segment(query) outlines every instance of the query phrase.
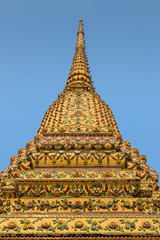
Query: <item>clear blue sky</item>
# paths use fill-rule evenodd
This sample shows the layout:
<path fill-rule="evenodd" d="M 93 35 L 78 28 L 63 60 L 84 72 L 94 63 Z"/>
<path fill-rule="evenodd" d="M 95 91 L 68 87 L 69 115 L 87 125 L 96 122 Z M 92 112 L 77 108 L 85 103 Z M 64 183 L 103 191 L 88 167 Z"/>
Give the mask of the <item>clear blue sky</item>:
<path fill-rule="evenodd" d="M 148 164 L 160 173 L 160 158 L 159 154 L 160 136 L 160 17 L 160 0 L 83 0 L 79 1 L 73 0 L 61 0 L 57 1 L 51 0 L 0 0 L 0 106 L 1 110 L 0 127 L 1 132 L 0 145 L 0 171 L 8 166 L 11 156 L 17 154 L 19 148 L 23 148 L 28 140 L 32 140 L 38 129 L 44 114 L 47 109 L 64 87 L 70 70 L 75 48 L 79 17 L 83 18 L 87 53 L 92 77 L 96 90 L 111 108 L 116 119 L 124 140 L 129 140 L 132 147 L 137 147 L 141 154 L 147 154 Z"/>

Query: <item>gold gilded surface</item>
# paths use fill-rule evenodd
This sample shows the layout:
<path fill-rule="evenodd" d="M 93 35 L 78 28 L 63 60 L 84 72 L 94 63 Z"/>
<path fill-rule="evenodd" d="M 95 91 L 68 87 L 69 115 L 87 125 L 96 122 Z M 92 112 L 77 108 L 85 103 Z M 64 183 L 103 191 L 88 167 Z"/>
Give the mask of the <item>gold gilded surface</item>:
<path fill-rule="evenodd" d="M 76 49 L 68 79 L 63 92 L 59 95 L 57 100 L 50 106 L 45 114 L 39 129 L 33 141 L 28 141 L 25 148 L 19 149 L 17 156 L 11 156 L 10 165 L 0 173 L 0 239 L 67 239 L 77 239 L 81 238 L 90 239 L 104 238 L 109 239 L 160 239 L 160 191 L 158 185 L 158 174 L 146 164 L 147 160 L 146 155 L 139 155 L 138 148 L 131 148 L 130 142 L 123 140 L 112 112 L 108 106 L 95 91 L 92 82 L 85 52 L 83 23 L 81 18 L 78 31 Z"/>

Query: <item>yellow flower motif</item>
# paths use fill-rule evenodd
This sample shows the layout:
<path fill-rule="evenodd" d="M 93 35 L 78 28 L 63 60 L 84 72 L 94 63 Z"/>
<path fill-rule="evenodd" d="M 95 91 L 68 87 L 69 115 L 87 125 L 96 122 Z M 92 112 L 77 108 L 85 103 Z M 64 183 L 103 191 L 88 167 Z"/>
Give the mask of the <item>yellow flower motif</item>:
<path fill-rule="evenodd" d="M 11 220 L 8 224 L 8 228 L 10 229 L 14 229 L 17 225 L 16 222 L 12 221 Z"/>
<path fill-rule="evenodd" d="M 23 225 L 23 230 L 27 230 L 28 229 L 28 225 L 26 224 Z"/>
<path fill-rule="evenodd" d="M 82 228 L 84 224 L 82 221 L 78 221 L 76 222 L 75 223 L 75 227 L 80 228 Z"/>
<path fill-rule="evenodd" d="M 93 220 L 92 223 L 92 225 L 97 225 L 97 221 L 95 220 Z"/>

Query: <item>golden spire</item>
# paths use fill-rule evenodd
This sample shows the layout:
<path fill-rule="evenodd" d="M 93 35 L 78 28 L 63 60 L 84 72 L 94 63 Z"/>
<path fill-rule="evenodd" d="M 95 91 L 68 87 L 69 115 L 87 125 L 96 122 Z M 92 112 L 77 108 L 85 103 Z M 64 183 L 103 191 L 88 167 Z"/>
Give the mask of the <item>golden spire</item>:
<path fill-rule="evenodd" d="M 80 88 L 84 88 L 88 90 L 93 90 L 93 87 L 91 77 L 89 71 L 87 60 L 85 52 L 84 36 L 83 27 L 83 21 L 81 18 L 79 21 L 79 29 L 77 34 L 77 38 L 76 51 L 73 60 L 72 65 L 65 89 L 76 88 L 74 89 Z"/>

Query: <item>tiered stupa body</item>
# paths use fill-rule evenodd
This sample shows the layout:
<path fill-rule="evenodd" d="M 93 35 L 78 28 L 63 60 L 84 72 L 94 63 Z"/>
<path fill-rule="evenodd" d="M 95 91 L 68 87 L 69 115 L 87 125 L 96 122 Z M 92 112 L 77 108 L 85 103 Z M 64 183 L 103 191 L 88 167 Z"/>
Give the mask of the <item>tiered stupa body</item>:
<path fill-rule="evenodd" d="M 12 156 L 10 166 L 1 173 L 0 226 L 0 239 L 46 239 L 60 238 L 74 239 L 81 238 L 132 239 L 154 239 L 160 237 L 160 195 L 158 185 L 158 174 L 146 165 L 146 156 L 138 154 L 138 149 L 130 147 L 130 143 L 123 140 L 111 110 L 95 91 L 93 87 L 85 53 L 83 23 L 80 19 L 76 49 L 71 69 L 66 86 L 55 102 L 49 108 L 44 116 L 42 123 L 33 141 L 28 141 L 25 149 L 19 149 L 18 156 Z"/>

